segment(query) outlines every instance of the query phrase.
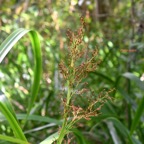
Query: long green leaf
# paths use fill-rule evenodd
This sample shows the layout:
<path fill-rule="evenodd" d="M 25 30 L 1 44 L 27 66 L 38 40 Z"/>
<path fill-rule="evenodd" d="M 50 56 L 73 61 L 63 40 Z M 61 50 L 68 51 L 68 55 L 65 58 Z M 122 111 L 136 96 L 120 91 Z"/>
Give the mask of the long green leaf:
<path fill-rule="evenodd" d="M 144 108 L 144 96 L 139 104 L 133 119 L 130 131 L 130 134 L 131 136 L 139 123 L 141 115 L 142 116 Z M 124 73 L 123 76 L 135 82 L 138 87 L 142 90 L 144 90 L 144 83 L 142 81 L 141 82 L 139 78 L 134 75 L 135 74 L 130 73 L 126 72 L 128 73 Z"/>
<path fill-rule="evenodd" d="M 1 94 L 0 97 L 0 110 L 6 118 L 10 125 L 14 133 L 15 137 L 22 140 L 27 142 L 26 138 L 19 125 L 18 122 L 13 114 L 13 112 L 11 112 L 11 108 L 9 107 L 11 107 L 9 102 L 8 101 L 8 100 L 4 94 Z"/>
<path fill-rule="evenodd" d="M 4 104 L 9 110 L 11 112 L 15 119 L 17 119 L 16 116 L 15 112 L 11 104 L 6 96 L 0 91 L 0 102 Z"/>
<path fill-rule="evenodd" d="M 48 123 L 48 122 L 50 123 L 54 123 L 58 125 L 62 125 L 62 121 L 61 120 L 57 120 L 53 118 L 51 118 L 44 116 L 33 115 L 29 115 L 28 118 L 28 120 L 32 120 L 41 122 L 45 122 Z M 17 114 L 17 118 L 20 119 L 25 119 L 26 118 L 26 114 Z"/>
<path fill-rule="evenodd" d="M 29 113 L 35 101 L 36 97 L 37 96 L 40 83 L 41 76 L 42 70 L 42 62 L 41 49 L 38 33 L 35 31 L 30 31 L 29 35 L 30 35 L 31 40 L 34 50 L 35 60 L 35 64 L 34 77 L 34 81 L 32 86 L 31 97 L 28 109 L 28 113 Z"/>
<path fill-rule="evenodd" d="M 105 75 L 102 73 L 95 71 L 96 72 L 92 72 L 88 75 L 93 78 L 94 78 L 93 75 L 94 74 L 99 75 L 97 76 L 101 77 L 106 80 L 113 84 L 115 82 L 113 80 L 106 75 Z"/>
<path fill-rule="evenodd" d="M 88 143 L 82 133 L 77 129 L 72 129 L 71 132 L 73 132 L 77 140 L 77 143 L 80 144 L 88 144 Z"/>
<path fill-rule="evenodd" d="M 18 29 L 8 36 L 6 40 L 0 45 L 0 62 L 4 59 L 7 54 L 11 49 L 18 41 L 19 40 L 26 34 L 28 33 L 30 36 L 31 41 L 32 43 L 34 54 L 35 61 L 34 78 L 31 91 L 31 95 L 29 104 L 28 109 L 28 114 L 29 114 L 32 107 L 36 98 L 38 92 L 40 81 L 42 70 L 42 62 L 41 49 L 40 44 L 39 37 L 37 32 L 33 30 L 28 30 L 21 28 L 19 29 Z"/>
<path fill-rule="evenodd" d="M 124 137 L 128 139 L 129 140 L 129 144 L 133 144 L 133 142 L 132 138 L 129 133 L 128 129 L 116 118 L 111 117 L 106 119 L 110 120 L 112 123 L 113 121 L 113 123 L 115 126 L 123 136 Z"/>
<path fill-rule="evenodd" d="M 133 119 L 130 131 L 130 135 L 132 135 L 138 124 L 139 124 L 140 118 L 141 117 L 144 110 L 144 97 L 143 97 L 140 103 L 141 104 L 139 104 Z"/>
<path fill-rule="evenodd" d="M 144 84 L 141 80 L 140 82 L 140 79 L 133 74 L 128 72 L 127 72 L 123 74 L 123 76 L 135 82 L 138 87 L 142 90 L 144 90 Z"/>
<path fill-rule="evenodd" d="M 15 138 L 9 136 L 1 135 L 0 133 L 0 139 L 6 141 L 12 142 L 12 143 L 25 144 L 30 144 L 28 142 Z"/>
<path fill-rule="evenodd" d="M 44 140 L 45 141 L 40 142 L 40 144 L 51 144 L 58 139 L 59 135 L 59 133 L 57 132 L 53 134 Z"/>
<path fill-rule="evenodd" d="M 106 122 L 106 123 L 109 130 L 109 132 L 113 141 L 114 144 L 122 144 L 122 142 L 119 137 L 119 135 L 118 135 L 116 130 L 112 122 L 110 121 Z"/>
<path fill-rule="evenodd" d="M 131 135 L 130 137 L 130 133 L 126 126 L 125 126 L 115 117 L 110 116 L 112 115 L 101 115 L 97 117 L 95 118 L 96 119 L 92 118 L 93 122 L 95 120 L 97 124 L 104 120 L 108 120 L 112 122 L 113 122 L 114 126 L 118 129 L 116 130 L 120 130 L 119 131 L 123 136 L 124 138 L 128 139 L 129 143 L 130 144 L 138 144 L 134 141 L 136 141 Z"/>
<path fill-rule="evenodd" d="M 27 119 L 29 120 L 41 122 L 51 123 L 55 123 L 57 125 L 62 125 L 62 120 L 56 120 L 56 119 L 45 116 L 33 115 L 29 115 Z M 16 114 L 16 116 L 18 120 L 22 120 L 26 119 L 27 115 L 28 114 Z M 0 115 L 0 120 L 3 121 L 7 119 L 2 115 Z"/>
<path fill-rule="evenodd" d="M 34 78 L 31 90 L 31 94 L 30 101 L 28 107 L 28 116 L 33 105 L 37 95 L 40 83 L 40 81 L 42 70 L 42 63 L 41 50 L 39 38 L 37 32 L 32 30 L 28 30 L 21 28 L 19 29 L 18 29 L 8 36 L 4 42 L 0 45 L 0 63 L 4 59 L 7 54 L 12 48 L 24 35 L 28 33 L 30 37 L 32 43 L 34 54 L 35 61 Z M 0 110 L 4 115 L 8 121 L 16 137 L 17 138 L 22 140 L 27 141 L 20 127 L 19 126 L 17 119 L 16 121 L 16 117 L 13 112 L 10 107 L 9 109 L 9 104 L 8 104 L 6 99 L 3 94 L 2 96 L 1 94 L 0 101 Z"/>
<path fill-rule="evenodd" d="M 123 135 L 123 137 L 128 139 L 129 143 L 130 144 L 140 144 L 140 143 L 136 138 L 131 136 L 129 131 L 126 126 L 123 125 L 117 118 L 111 117 L 110 118 L 106 118 L 111 121 L 112 121 L 115 126 L 119 132 Z"/>

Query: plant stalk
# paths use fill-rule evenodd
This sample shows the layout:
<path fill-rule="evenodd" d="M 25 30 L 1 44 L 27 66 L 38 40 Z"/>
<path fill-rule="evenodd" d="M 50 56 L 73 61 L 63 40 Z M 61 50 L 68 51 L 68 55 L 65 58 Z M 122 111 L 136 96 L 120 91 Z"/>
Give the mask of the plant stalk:
<path fill-rule="evenodd" d="M 64 121 L 62 127 L 60 131 L 59 137 L 57 141 L 57 144 L 61 144 L 65 135 L 67 134 L 68 130 L 66 128 L 67 124 L 67 120 L 68 116 L 69 108 L 71 96 L 71 90 L 70 83 L 71 82 L 67 81 L 67 86 L 68 88 L 66 100 L 66 104 L 64 108 Z"/>

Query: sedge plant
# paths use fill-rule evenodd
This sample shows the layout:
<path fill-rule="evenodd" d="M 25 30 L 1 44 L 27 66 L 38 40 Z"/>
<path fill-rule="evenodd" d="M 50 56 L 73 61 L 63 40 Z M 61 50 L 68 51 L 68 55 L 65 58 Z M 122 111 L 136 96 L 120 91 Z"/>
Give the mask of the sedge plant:
<path fill-rule="evenodd" d="M 110 98 L 108 95 L 110 91 L 109 91 L 104 94 L 100 94 L 96 97 L 94 92 L 88 88 L 88 83 L 84 82 L 84 80 L 88 75 L 91 72 L 95 71 L 97 68 L 100 61 L 97 57 L 98 55 L 98 50 L 96 49 L 91 51 L 86 48 L 83 43 L 84 29 L 85 23 L 83 18 L 81 18 L 81 26 L 75 33 L 70 30 L 67 31 L 67 35 L 69 43 L 68 49 L 68 53 L 66 58 L 68 62 L 61 61 L 59 65 L 59 68 L 64 80 L 64 90 L 61 97 L 64 107 L 63 118 L 63 122 L 62 126 L 59 131 L 59 135 L 57 140 L 57 144 L 61 144 L 61 143 L 65 142 L 65 136 L 71 132 L 73 131 L 74 124 L 80 120 L 83 119 L 89 120 L 92 118 L 91 117 L 99 115 L 100 112 L 99 112 L 104 103 Z M 88 98 L 88 103 L 83 106 L 79 103 L 78 104 L 76 103 L 77 99 L 83 99 L 84 96 L 87 100 Z M 69 138 L 68 143 L 70 143 L 70 139 Z"/>
<path fill-rule="evenodd" d="M 55 141 L 58 144 L 60 144 L 66 141 L 65 136 L 72 132 L 77 132 L 73 128 L 76 123 L 81 119 L 90 120 L 94 116 L 98 116 L 102 107 L 106 101 L 110 99 L 109 95 L 109 91 L 104 94 L 100 94 L 96 97 L 94 91 L 88 88 L 88 83 L 84 82 L 84 80 L 88 75 L 91 72 L 95 71 L 101 61 L 97 58 L 98 54 L 98 49 L 92 50 L 88 50 L 83 44 L 84 28 L 85 24 L 83 18 L 81 18 L 81 26 L 75 33 L 68 29 L 67 35 L 69 43 L 68 49 L 67 62 L 61 61 L 59 65 L 59 68 L 64 80 L 64 89 L 65 89 L 62 93 L 62 97 L 61 97 L 64 108 L 63 117 L 63 122 L 61 127 L 58 132 L 55 133 L 40 143 L 41 144 L 50 144 Z M 41 70 L 42 65 L 41 52 L 40 44 L 37 32 L 31 30 L 19 29 L 14 32 L 1 44 L 0 49 L 0 63 L 11 49 L 27 32 L 30 36 L 34 52 L 35 64 L 34 74 L 34 78 L 31 91 L 31 95 L 27 113 L 26 118 L 27 119 L 29 118 L 29 114 L 37 96 L 39 86 L 40 82 L 40 78 L 42 69 Z M 23 131 L 20 126 L 18 120 L 14 111 L 12 110 L 11 105 L 5 96 L 6 95 L 0 94 L 0 110 L 6 118 L 10 125 L 14 133 L 14 137 L 0 135 L 0 139 L 14 143 L 29 144 L 28 140 L 25 136 Z M 83 105 L 79 103 L 76 103 L 78 99 L 82 99 L 84 98 L 89 100 Z M 70 143 L 72 139 L 68 139 L 68 143 Z"/>

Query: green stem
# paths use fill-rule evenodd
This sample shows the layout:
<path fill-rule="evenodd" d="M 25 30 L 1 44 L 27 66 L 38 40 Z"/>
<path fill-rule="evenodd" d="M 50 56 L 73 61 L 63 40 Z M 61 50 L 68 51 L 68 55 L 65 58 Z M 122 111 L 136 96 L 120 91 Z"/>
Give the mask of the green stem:
<path fill-rule="evenodd" d="M 68 131 L 66 128 L 67 124 L 68 113 L 69 111 L 69 107 L 71 96 L 71 90 L 70 83 L 71 82 L 67 81 L 67 85 L 68 89 L 67 96 L 66 101 L 67 99 L 66 104 L 64 110 L 64 121 L 62 127 L 60 131 L 59 137 L 57 141 L 57 144 L 61 144 L 63 140 L 64 137 Z"/>

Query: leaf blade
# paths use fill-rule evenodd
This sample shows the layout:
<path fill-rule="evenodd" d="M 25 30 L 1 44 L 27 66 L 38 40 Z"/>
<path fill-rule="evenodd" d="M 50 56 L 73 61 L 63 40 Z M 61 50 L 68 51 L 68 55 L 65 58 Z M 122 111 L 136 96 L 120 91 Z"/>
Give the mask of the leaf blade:
<path fill-rule="evenodd" d="M 42 63 L 41 48 L 38 34 L 37 32 L 33 30 L 29 30 L 21 28 L 19 29 L 18 29 L 8 36 L 0 46 L 0 63 L 1 63 L 3 59 L 4 59 L 7 54 L 18 41 L 19 40 L 26 34 L 29 33 L 29 34 L 32 44 L 34 52 L 35 62 L 34 75 L 34 79 L 32 85 L 31 92 L 31 96 L 30 101 L 28 107 L 28 114 L 29 114 L 32 107 L 37 96 L 38 91 L 40 83 L 40 81 L 42 70 Z"/>

